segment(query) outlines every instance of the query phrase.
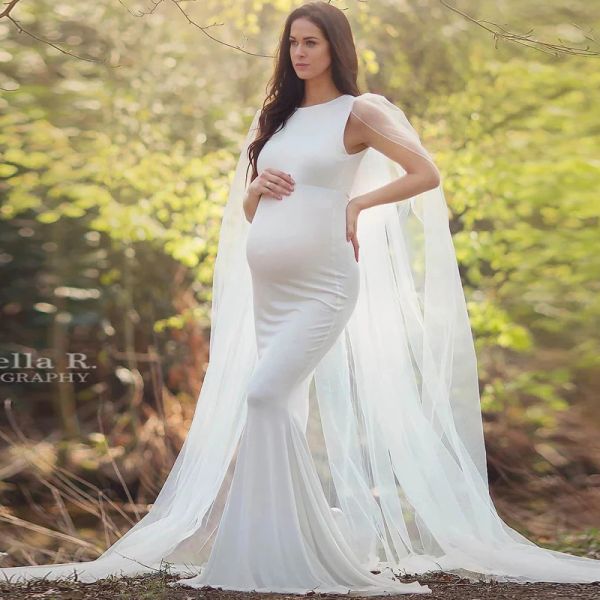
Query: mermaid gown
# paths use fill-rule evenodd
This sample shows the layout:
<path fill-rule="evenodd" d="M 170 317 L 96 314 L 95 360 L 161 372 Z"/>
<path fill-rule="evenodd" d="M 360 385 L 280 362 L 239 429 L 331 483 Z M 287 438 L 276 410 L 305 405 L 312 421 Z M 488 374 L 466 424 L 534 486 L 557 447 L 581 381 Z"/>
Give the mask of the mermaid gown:
<path fill-rule="evenodd" d="M 241 438 L 231 486 L 208 562 L 196 577 L 178 582 L 194 588 L 208 585 L 225 589 L 305 594 L 311 591 L 363 595 L 414 593 L 430 593 L 429 587 L 416 583 L 401 583 L 386 572 L 373 574 L 357 560 L 338 525 L 335 511 L 327 503 L 306 438 L 310 382 L 316 366 L 341 334 L 355 307 L 359 291 L 359 269 L 351 242 L 346 241 L 346 206 L 352 181 L 364 151 L 349 155 L 343 144 L 344 129 L 355 97 L 344 94 L 331 101 L 297 109 L 282 128 L 271 137 L 258 156 L 258 171 L 270 166 L 291 174 L 295 181 L 295 190 L 281 200 L 265 195 L 261 197 L 247 237 L 246 255 L 252 278 L 253 307 L 258 359 L 247 390 L 247 418 Z"/>

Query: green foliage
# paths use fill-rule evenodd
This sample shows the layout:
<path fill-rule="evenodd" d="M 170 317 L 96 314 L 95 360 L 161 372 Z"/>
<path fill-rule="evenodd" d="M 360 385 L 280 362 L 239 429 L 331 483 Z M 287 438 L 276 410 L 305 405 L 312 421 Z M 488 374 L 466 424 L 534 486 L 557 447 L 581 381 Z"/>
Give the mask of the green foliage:
<path fill-rule="evenodd" d="M 454 240 L 464 279 L 471 317 L 480 351 L 496 346 L 531 355 L 543 349 L 562 349 L 564 363 L 545 373 L 522 372 L 503 386 L 499 381 L 487 383 L 483 404 L 488 409 L 533 395 L 539 400 L 539 407 L 526 410 L 522 417 L 538 422 L 567 406 L 556 394 L 564 393 L 554 377 L 566 364 L 572 378 L 576 371 L 598 365 L 598 340 L 589 336 L 600 324 L 599 277 L 600 272 L 597 192 L 600 181 L 600 165 L 598 161 L 600 116 L 596 108 L 600 98 L 600 77 L 592 61 L 573 60 L 571 66 L 515 58 L 504 62 L 490 61 L 473 66 L 474 73 L 465 89 L 444 98 L 444 104 L 430 109 L 434 123 L 428 131 L 436 141 L 450 140 L 450 144 L 439 153 L 439 161 L 446 175 L 444 188 L 454 217 Z"/>
<path fill-rule="evenodd" d="M 505 373 L 500 377 L 491 378 L 485 385 L 481 395 L 483 408 L 488 412 L 506 412 L 511 416 L 528 421 L 535 426 L 550 428 L 556 424 L 555 413 L 566 409 L 568 405 L 564 398 L 573 388 L 570 382 L 571 372 L 567 369 L 560 369 L 553 371 L 523 371 L 512 376 L 506 376 L 511 372 Z"/>

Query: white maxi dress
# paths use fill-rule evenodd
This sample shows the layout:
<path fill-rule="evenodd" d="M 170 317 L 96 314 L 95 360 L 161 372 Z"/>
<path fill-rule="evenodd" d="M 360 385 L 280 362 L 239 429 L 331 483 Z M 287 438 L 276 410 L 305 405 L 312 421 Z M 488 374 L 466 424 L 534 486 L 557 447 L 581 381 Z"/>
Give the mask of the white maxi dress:
<path fill-rule="evenodd" d="M 360 286 L 359 269 L 351 242 L 346 241 L 346 206 L 354 176 L 364 151 L 349 155 L 343 144 L 344 129 L 355 97 L 345 94 L 330 101 L 296 109 L 283 128 L 276 132 L 261 150 L 257 164 L 259 173 L 269 166 L 290 173 L 295 181 L 294 191 L 280 199 L 262 194 L 248 233 L 246 254 L 252 277 L 253 306 L 258 358 L 247 392 L 248 417 L 242 435 L 231 488 L 208 562 L 197 577 L 181 582 L 194 587 L 209 585 L 226 589 L 304 594 L 310 591 L 362 595 L 413 593 L 431 593 L 427 585 L 394 581 L 390 573 L 373 574 L 360 564 L 347 544 L 322 489 L 306 437 L 309 408 L 309 385 L 316 366 L 340 335 L 355 308 Z"/>

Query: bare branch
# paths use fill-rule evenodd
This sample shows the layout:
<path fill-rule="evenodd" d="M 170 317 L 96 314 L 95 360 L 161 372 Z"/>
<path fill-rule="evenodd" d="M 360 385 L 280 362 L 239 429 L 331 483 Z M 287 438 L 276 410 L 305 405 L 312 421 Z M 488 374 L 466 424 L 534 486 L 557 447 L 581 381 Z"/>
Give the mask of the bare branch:
<path fill-rule="evenodd" d="M 206 26 L 202 26 L 192 20 L 186 12 L 180 5 L 182 0 L 170 0 L 185 17 L 189 24 L 193 25 L 199 29 L 208 37 L 212 40 L 218 43 L 236 50 L 248 55 L 264 58 L 272 58 L 274 56 L 255 53 L 245 50 L 241 45 L 233 45 L 218 39 L 208 33 L 207 30 L 217 24 Z M 219 27 L 224 23 L 218 23 Z"/>
<path fill-rule="evenodd" d="M 21 0 L 10 0 L 4 10 L 0 14 L 0 18 L 6 18 L 14 24 L 18 31 L 18 33 L 23 33 L 38 41 L 48 45 L 56 49 L 62 53 L 84 61 L 106 64 L 106 61 L 104 60 L 81 56 L 59 46 L 48 40 L 42 38 L 22 27 L 19 21 L 12 17 L 10 13 Z M 108 65 L 112 67 L 117 67 L 121 65 Z M 4 90 L 7 91 L 15 91 L 13 90 Z"/>
<path fill-rule="evenodd" d="M 15 6 L 20 0 L 9 0 L 11 1 L 7 3 L 7 7 L 0 14 L 0 18 L 7 17 Z"/>
<path fill-rule="evenodd" d="M 0 13 L 0 18 L 6 18 L 14 24 L 19 33 L 23 33 L 38 41 L 56 49 L 62 53 L 81 60 L 103 64 L 107 64 L 106 60 L 82 56 L 62 47 L 27 30 L 10 13 L 21 0 L 10 0 L 7 4 L 6 8 Z M 222 26 L 224 23 L 214 23 L 210 25 L 203 26 L 193 20 L 187 12 L 183 9 L 181 5 L 185 0 L 170 0 L 185 18 L 187 22 L 200 30 L 205 35 L 213 41 L 248 55 L 263 58 L 273 58 L 273 56 L 251 52 L 245 49 L 241 44 L 233 45 L 217 38 L 209 33 L 208 30 L 213 27 Z M 121 5 L 133 16 L 139 18 L 153 14 L 163 4 L 165 0 L 151 0 L 152 5 L 149 9 L 133 11 L 124 0 L 118 0 Z M 4 91 L 16 91 L 14 90 L 0 88 Z M 122 65 L 107 65 L 111 67 L 118 67 Z"/>
<path fill-rule="evenodd" d="M 139 10 L 135 13 L 127 6 L 123 0 L 119 0 L 119 2 L 132 16 L 139 17 L 144 17 L 142 16 L 153 14 L 160 5 L 165 0 L 152 0 L 154 6 L 149 10 L 143 11 L 145 10 Z"/>
<path fill-rule="evenodd" d="M 491 33 L 494 38 L 496 48 L 499 39 L 503 39 L 509 42 L 514 42 L 544 53 L 558 56 L 561 54 L 567 54 L 583 56 L 599 56 L 600 52 L 591 50 L 589 45 L 584 48 L 580 48 L 563 44 L 557 44 L 533 38 L 533 28 L 524 34 L 514 33 L 495 23 L 484 19 L 477 19 L 449 4 L 444 0 L 439 0 L 441 4 L 450 10 L 458 14 L 465 19 Z M 595 43 L 597 42 L 591 35 L 584 34 L 585 38 Z M 574 24 L 578 29 L 582 28 Z"/>

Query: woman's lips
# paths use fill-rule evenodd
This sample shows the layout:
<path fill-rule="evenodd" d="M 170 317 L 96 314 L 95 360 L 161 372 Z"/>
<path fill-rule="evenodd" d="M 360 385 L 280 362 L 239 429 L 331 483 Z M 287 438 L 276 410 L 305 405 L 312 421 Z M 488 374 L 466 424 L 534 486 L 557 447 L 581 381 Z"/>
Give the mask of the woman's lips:
<path fill-rule="evenodd" d="M 296 64 L 296 67 L 299 68 L 305 68 L 309 66 L 310 65 L 304 64 Z"/>

